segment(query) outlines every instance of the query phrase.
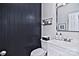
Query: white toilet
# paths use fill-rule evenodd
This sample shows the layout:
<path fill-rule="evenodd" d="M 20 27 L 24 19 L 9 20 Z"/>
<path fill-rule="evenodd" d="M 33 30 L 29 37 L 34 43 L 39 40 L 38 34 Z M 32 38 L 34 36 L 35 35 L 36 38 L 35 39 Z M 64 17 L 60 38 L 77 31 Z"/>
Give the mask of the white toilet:
<path fill-rule="evenodd" d="M 47 45 L 46 41 L 41 39 L 41 44 L 42 48 L 38 48 L 32 51 L 30 56 L 46 56 L 47 54 Z"/>
<path fill-rule="evenodd" d="M 41 48 L 38 48 L 36 49 L 31 52 L 31 56 L 45 56 L 46 55 L 46 51 L 45 50 Z"/>

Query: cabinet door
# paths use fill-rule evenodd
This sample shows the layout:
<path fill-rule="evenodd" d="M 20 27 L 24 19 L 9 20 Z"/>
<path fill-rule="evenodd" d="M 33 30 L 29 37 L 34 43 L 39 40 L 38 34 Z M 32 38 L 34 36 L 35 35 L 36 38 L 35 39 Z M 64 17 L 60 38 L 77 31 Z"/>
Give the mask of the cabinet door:
<path fill-rule="evenodd" d="M 58 46 L 54 44 L 49 43 L 48 46 L 48 55 L 51 56 L 72 56 L 73 54 L 69 53 L 72 52 L 67 49 L 60 46 Z"/>
<path fill-rule="evenodd" d="M 48 50 L 47 48 L 48 52 L 48 56 L 56 56 L 60 54 L 58 53 L 56 48 L 55 48 L 53 44 L 49 43 L 48 44 Z"/>

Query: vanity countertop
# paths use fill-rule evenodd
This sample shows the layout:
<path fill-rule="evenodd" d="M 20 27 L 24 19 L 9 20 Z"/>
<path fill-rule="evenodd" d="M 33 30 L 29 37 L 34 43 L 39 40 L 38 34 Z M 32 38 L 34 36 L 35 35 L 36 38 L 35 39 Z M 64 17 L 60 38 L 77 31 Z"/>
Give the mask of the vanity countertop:
<path fill-rule="evenodd" d="M 79 53 L 79 41 L 73 41 L 73 40 L 70 42 L 63 41 L 52 39 L 54 40 L 51 40 L 47 41 L 47 42 L 55 45 L 60 47 L 65 48 L 69 50 L 77 53 L 78 55 Z"/>

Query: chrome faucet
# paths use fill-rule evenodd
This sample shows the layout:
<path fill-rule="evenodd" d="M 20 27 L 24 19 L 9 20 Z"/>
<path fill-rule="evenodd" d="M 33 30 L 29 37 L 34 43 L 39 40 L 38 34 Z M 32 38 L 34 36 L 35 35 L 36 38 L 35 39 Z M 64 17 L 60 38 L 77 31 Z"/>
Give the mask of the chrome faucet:
<path fill-rule="evenodd" d="M 72 39 L 70 39 L 64 38 L 64 41 L 71 42 Z"/>

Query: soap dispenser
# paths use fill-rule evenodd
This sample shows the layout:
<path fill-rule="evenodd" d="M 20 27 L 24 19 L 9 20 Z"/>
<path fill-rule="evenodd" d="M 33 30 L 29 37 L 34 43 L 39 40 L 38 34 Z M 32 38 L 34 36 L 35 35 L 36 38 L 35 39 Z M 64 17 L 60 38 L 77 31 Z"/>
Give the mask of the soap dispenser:
<path fill-rule="evenodd" d="M 58 40 L 58 33 L 56 33 L 56 35 L 55 39 Z"/>
<path fill-rule="evenodd" d="M 62 33 L 60 33 L 59 38 L 59 40 L 63 40 L 62 35 Z"/>

